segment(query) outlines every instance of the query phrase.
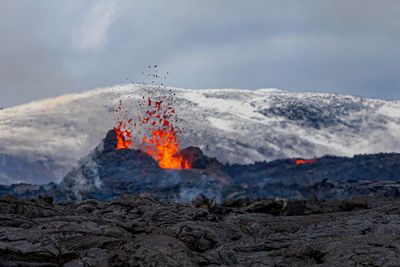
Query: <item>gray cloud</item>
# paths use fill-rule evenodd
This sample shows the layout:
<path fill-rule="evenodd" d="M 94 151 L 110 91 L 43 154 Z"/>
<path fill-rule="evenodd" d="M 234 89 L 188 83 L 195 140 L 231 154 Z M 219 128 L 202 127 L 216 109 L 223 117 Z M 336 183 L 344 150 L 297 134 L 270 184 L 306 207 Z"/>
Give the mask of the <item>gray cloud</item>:
<path fill-rule="evenodd" d="M 142 82 L 141 72 L 149 65 L 157 64 L 170 74 L 166 83 L 172 86 L 194 88 L 251 88 L 275 87 L 292 91 L 333 92 L 389 99 L 400 99 L 400 77 L 395 70 L 400 58 L 400 18 L 400 2 L 393 0 L 375 1 L 369 0 L 341 1 L 245 1 L 227 0 L 107 1 L 85 2 L 76 0 L 67 2 L 45 0 L 37 1 L 8 1 L 0 3 L 0 34 L 2 42 L 0 53 L 0 106 L 10 106 L 33 100 L 68 92 L 78 91 L 130 81 Z"/>

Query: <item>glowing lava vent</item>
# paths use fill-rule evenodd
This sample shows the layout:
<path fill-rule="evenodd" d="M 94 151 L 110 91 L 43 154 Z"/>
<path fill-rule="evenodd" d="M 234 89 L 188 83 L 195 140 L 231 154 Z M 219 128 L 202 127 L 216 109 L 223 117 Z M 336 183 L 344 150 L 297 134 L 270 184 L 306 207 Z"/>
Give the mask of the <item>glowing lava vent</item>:
<path fill-rule="evenodd" d="M 142 150 L 153 157 L 158 163 L 161 168 L 174 169 L 191 169 L 191 161 L 180 153 L 180 140 L 177 135 L 181 130 L 174 126 L 178 121 L 173 106 L 166 96 L 154 100 L 149 97 L 146 99 L 143 95 L 142 99 L 143 103 L 139 103 L 140 111 L 138 115 L 138 119 L 134 121 L 128 117 L 126 110 L 123 108 L 121 99 L 118 109 L 115 111 L 118 115 L 116 121 L 117 126 L 113 128 L 117 135 L 118 143 L 116 149 L 130 148 L 132 144 L 133 139 L 134 145 L 138 145 L 137 138 L 132 136 L 134 131 L 138 136 L 141 136 L 142 145 L 140 146 Z"/>
<path fill-rule="evenodd" d="M 304 159 L 295 159 L 295 161 L 296 165 L 303 164 L 315 163 L 316 161 L 316 159 L 302 160 Z"/>
<path fill-rule="evenodd" d="M 118 123 L 120 124 L 116 127 L 114 127 L 114 131 L 116 132 L 117 136 L 117 145 L 116 149 L 118 150 L 120 149 L 129 148 L 131 145 L 131 135 L 132 131 L 125 129 L 126 125 L 127 124 Z"/>

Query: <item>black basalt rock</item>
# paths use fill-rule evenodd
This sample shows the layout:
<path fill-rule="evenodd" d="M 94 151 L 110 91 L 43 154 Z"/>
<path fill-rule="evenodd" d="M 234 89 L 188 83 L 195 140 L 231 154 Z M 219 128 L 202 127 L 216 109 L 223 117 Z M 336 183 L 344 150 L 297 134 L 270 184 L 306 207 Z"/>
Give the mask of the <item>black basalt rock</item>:
<path fill-rule="evenodd" d="M 104 152 L 109 152 L 115 150 L 117 146 L 117 135 L 116 133 L 113 129 L 108 131 L 106 136 L 104 140 L 103 139 Z"/>
<path fill-rule="evenodd" d="M 245 201 L 236 206 L 217 205 L 216 211 L 225 209 L 225 213 L 216 213 L 212 210 L 183 204 L 162 202 L 146 197 L 124 195 L 108 202 L 97 200 L 88 200 L 78 203 L 62 205 L 52 205 L 41 199 L 28 200 L 6 195 L 0 197 L 0 266 L 217 266 L 315 266 L 320 263 L 324 266 L 398 266 L 400 261 L 398 238 L 400 215 L 399 211 L 400 199 L 366 198 L 328 202 L 315 200 L 296 203 L 297 207 L 290 208 L 285 199 L 268 199 L 256 201 Z M 349 200 L 355 208 L 343 208 Z M 368 208 L 361 203 L 370 203 Z M 297 214 L 302 216 L 284 216 Z"/>
<path fill-rule="evenodd" d="M 191 146 L 182 150 L 180 153 L 186 161 L 190 162 L 191 164 L 191 168 L 196 169 L 205 169 L 210 168 L 215 170 L 216 169 L 221 169 L 223 165 L 215 158 L 211 158 L 203 154 L 203 153 L 199 147 L 195 147 Z"/>

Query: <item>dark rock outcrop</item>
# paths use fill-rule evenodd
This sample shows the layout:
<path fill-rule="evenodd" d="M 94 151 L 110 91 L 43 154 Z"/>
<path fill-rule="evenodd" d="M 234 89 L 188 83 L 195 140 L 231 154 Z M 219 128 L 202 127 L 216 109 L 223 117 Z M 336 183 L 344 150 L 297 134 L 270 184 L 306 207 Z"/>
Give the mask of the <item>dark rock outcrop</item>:
<path fill-rule="evenodd" d="M 115 150 L 115 149 L 117 146 L 117 135 L 115 131 L 113 130 L 109 130 L 106 135 L 105 139 L 103 141 L 103 151 L 106 153 Z"/>
<path fill-rule="evenodd" d="M 224 204 L 198 208 L 189 205 L 160 202 L 150 198 L 124 195 L 112 201 L 88 200 L 75 204 L 55 205 L 46 197 L 34 200 L 27 200 L 8 195 L 0 196 L 0 266 L 205 266 L 228 265 L 251 266 L 398 266 L 400 259 L 399 233 L 400 229 L 400 200 L 392 200 L 385 198 L 361 198 L 330 202 L 313 200 L 262 199 L 254 201 L 244 199 L 231 201 Z"/>
<path fill-rule="evenodd" d="M 234 180 L 240 180 L 244 177 L 255 182 L 261 180 L 264 176 L 286 184 L 308 184 L 318 182 L 325 178 L 332 181 L 363 180 L 390 180 L 395 181 L 400 180 L 400 153 L 380 153 L 378 154 L 357 155 L 353 157 L 340 157 L 329 155 L 314 159 L 314 163 L 300 164 L 296 164 L 296 159 L 284 159 L 267 162 L 259 162 L 248 165 L 224 165 L 223 170 Z"/>
<path fill-rule="evenodd" d="M 19 197 L 34 198 L 46 194 L 54 198 L 55 203 L 64 203 L 89 199 L 111 200 L 122 194 L 133 194 L 149 196 L 156 199 L 174 202 L 189 202 L 200 195 L 204 195 L 211 199 L 215 197 L 217 202 L 225 200 L 241 198 L 278 197 L 304 199 L 314 197 L 320 199 L 341 199 L 363 195 L 393 197 L 400 197 L 400 154 L 394 153 L 356 156 L 352 158 L 329 156 L 318 158 L 303 164 L 296 164 L 297 159 L 287 159 L 244 165 L 222 165 L 217 159 L 208 157 L 197 147 L 187 147 L 180 152 L 181 156 L 191 162 L 193 168 L 181 170 L 162 169 L 152 157 L 140 150 L 130 149 L 124 149 L 116 150 L 117 138 L 114 130 L 110 130 L 101 144 L 85 157 L 79 161 L 78 166 L 69 172 L 59 184 L 38 185 L 18 184 L 7 186 L 0 186 L 0 195 L 9 193 Z"/>

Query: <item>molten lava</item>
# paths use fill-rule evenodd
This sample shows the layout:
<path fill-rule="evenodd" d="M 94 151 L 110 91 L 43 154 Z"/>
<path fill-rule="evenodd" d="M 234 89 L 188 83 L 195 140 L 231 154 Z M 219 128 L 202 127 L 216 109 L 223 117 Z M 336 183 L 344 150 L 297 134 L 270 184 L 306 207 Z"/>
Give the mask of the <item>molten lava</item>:
<path fill-rule="evenodd" d="M 125 149 L 130 148 L 131 144 L 132 141 L 130 140 L 132 131 L 125 129 L 126 125 L 125 125 L 121 123 L 117 126 L 119 127 L 114 127 L 114 131 L 116 132 L 117 136 L 117 145 L 116 149 L 118 150 L 121 149 Z"/>
<path fill-rule="evenodd" d="M 148 143 L 145 137 L 143 140 L 143 147 L 146 153 L 150 154 L 158 163 L 161 168 L 176 169 L 191 169 L 191 163 L 185 159 L 180 155 L 180 151 L 179 140 L 177 139 L 176 132 L 172 129 L 164 128 L 153 131 L 148 141 Z M 145 143 L 147 142 L 147 145 Z"/>
<path fill-rule="evenodd" d="M 180 140 L 177 135 L 180 129 L 175 126 L 178 121 L 173 107 L 167 96 L 152 99 L 148 96 L 147 100 L 143 95 L 142 102 L 139 106 L 140 111 L 135 122 L 127 116 L 127 112 L 122 107 L 122 101 L 120 100 L 119 106 L 116 112 L 118 116 L 116 120 L 117 126 L 113 128 L 116 133 L 118 142 L 116 149 L 130 148 L 132 144 L 132 138 L 136 143 L 137 139 L 132 137 L 134 130 L 139 135 L 143 135 L 141 139 L 142 142 L 141 149 L 145 152 L 153 157 L 161 168 L 176 169 L 191 169 L 191 161 L 187 157 L 183 157 L 180 152 Z"/>
<path fill-rule="evenodd" d="M 296 165 L 302 164 L 315 163 L 316 161 L 316 159 L 305 160 L 301 159 L 296 159 L 295 164 L 296 162 Z"/>
<path fill-rule="evenodd" d="M 140 121 L 139 126 L 145 125 L 147 129 L 150 129 L 148 136 L 144 136 L 142 139 L 142 149 L 156 160 L 161 168 L 176 169 L 190 169 L 191 165 L 189 161 L 184 158 L 180 153 L 180 141 L 177 135 L 179 130 L 175 129 L 174 124 L 178 121 L 176 117 L 175 112 L 171 104 L 163 100 L 156 101 L 149 98 L 145 101 L 146 111 Z"/>
<path fill-rule="evenodd" d="M 113 128 L 116 133 L 117 137 L 117 145 L 116 150 L 130 148 L 132 140 L 131 141 L 133 129 L 132 128 L 132 119 L 129 119 L 126 110 L 123 110 L 122 105 L 122 100 L 120 100 L 119 103 L 118 109 L 114 111 L 119 115 L 117 115 L 116 122 L 117 126 Z"/>

